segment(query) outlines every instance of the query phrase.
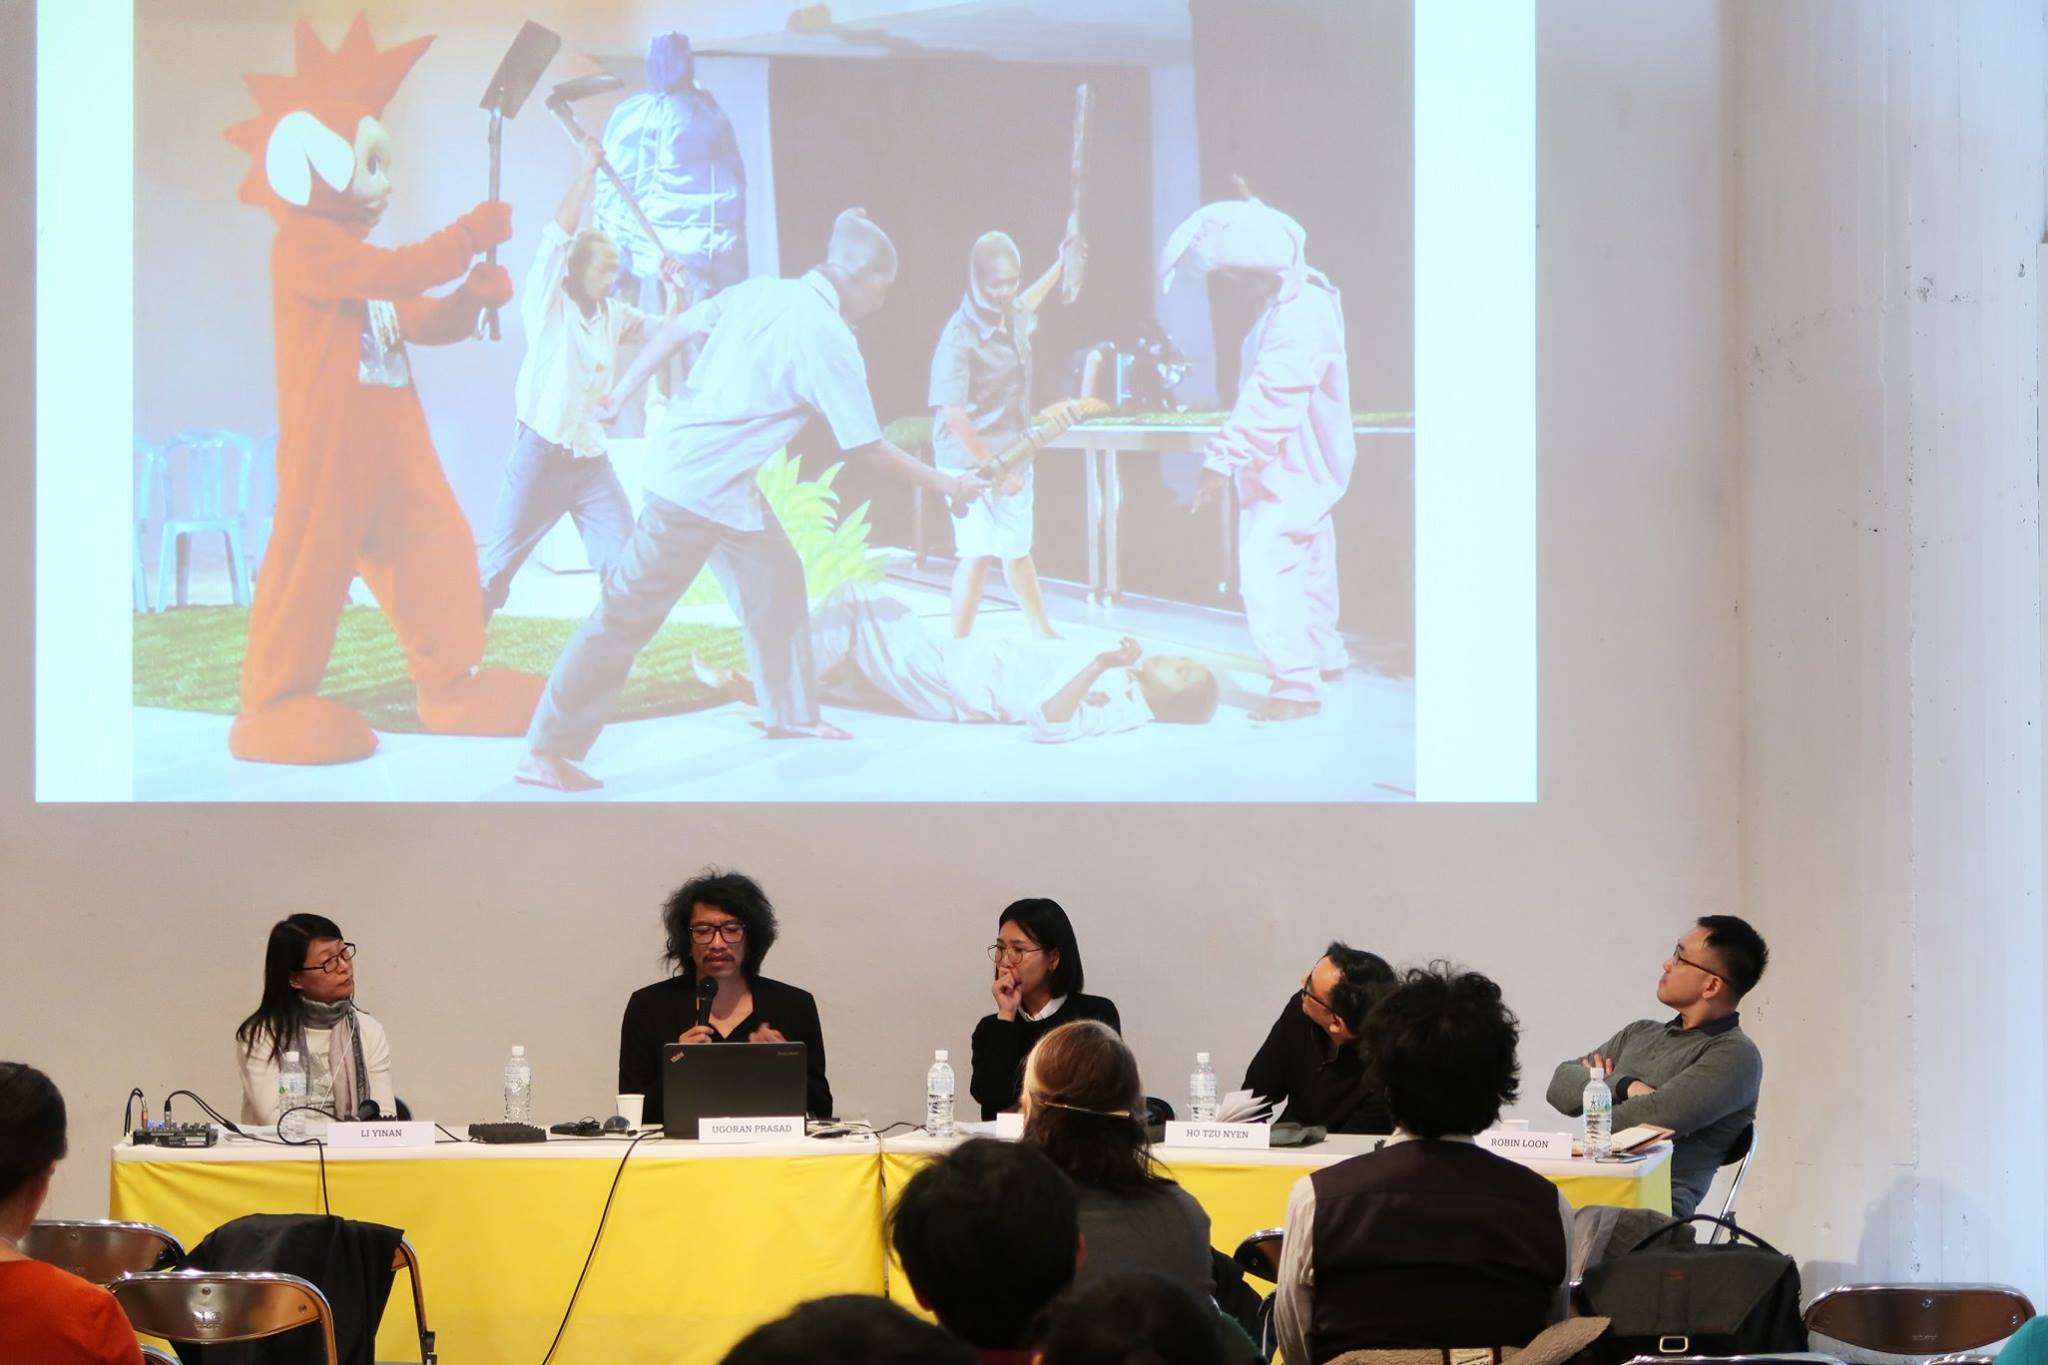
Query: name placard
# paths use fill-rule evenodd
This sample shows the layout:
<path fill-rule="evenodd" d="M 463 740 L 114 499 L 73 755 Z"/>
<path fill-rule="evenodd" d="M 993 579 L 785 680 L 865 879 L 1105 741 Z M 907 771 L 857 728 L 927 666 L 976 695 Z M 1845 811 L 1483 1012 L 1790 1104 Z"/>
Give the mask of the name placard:
<path fill-rule="evenodd" d="M 1024 1131 L 1024 1117 L 1019 1111 L 998 1112 L 994 1121 L 993 1136 L 999 1139 L 1010 1140 L 1022 1139 Z"/>
<path fill-rule="evenodd" d="M 432 1146 L 435 1140 L 435 1124 L 430 1121 L 402 1120 L 375 1120 L 371 1121 L 329 1122 L 324 1139 L 331 1146 L 337 1148 L 403 1148 Z"/>
<path fill-rule="evenodd" d="M 1166 1145 L 1222 1149 L 1266 1149 L 1270 1144 L 1271 1126 L 1263 1123 L 1238 1123 L 1169 1121 L 1165 1126 L 1165 1141 Z"/>
<path fill-rule="evenodd" d="M 1497 1154 L 1511 1158 L 1568 1159 L 1572 1157 L 1573 1140 L 1571 1134 L 1502 1129 L 1485 1131 L 1475 1136 L 1478 1145 Z"/>
<path fill-rule="evenodd" d="M 745 1143 L 799 1139 L 804 1136 L 804 1119 L 802 1115 L 773 1117 L 705 1117 L 699 1120 L 698 1140 L 707 1143 Z"/>

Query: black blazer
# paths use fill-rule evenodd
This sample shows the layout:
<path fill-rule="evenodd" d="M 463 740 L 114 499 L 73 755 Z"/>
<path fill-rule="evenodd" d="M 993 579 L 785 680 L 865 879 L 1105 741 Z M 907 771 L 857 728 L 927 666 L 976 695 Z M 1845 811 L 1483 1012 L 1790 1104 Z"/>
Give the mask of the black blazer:
<path fill-rule="evenodd" d="M 684 974 L 644 987 L 630 996 L 622 1019 L 619 1064 L 619 1093 L 644 1095 L 643 1121 L 660 1124 L 663 1117 L 661 1094 L 663 1047 L 674 1042 L 696 1022 L 695 975 Z M 751 980 L 754 1010 L 719 1041 L 747 1041 L 758 1027 L 770 1024 L 789 1041 L 807 1044 L 807 1111 L 816 1118 L 833 1114 L 821 1026 L 814 998 L 809 992 L 765 977 Z"/>
<path fill-rule="evenodd" d="M 1021 1009 L 1016 1018 L 1006 1022 L 993 1013 L 981 1019 L 972 1035 L 972 1069 L 969 1094 L 980 1103 L 983 1121 L 993 1119 L 999 1111 L 1015 1108 L 1021 1095 L 1023 1063 L 1037 1041 L 1058 1026 L 1080 1020 L 1095 1020 L 1105 1023 L 1120 1034 L 1120 1018 L 1116 1006 L 1107 998 L 1078 993 L 1069 995 L 1059 1010 L 1048 1018 L 1035 1022 L 1024 1019 Z"/>

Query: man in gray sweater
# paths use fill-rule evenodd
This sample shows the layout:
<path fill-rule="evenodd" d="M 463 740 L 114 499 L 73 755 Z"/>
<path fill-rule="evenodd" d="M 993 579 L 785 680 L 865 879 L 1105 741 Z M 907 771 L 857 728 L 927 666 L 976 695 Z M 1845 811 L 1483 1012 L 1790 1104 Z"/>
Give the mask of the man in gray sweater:
<path fill-rule="evenodd" d="M 1761 1052 L 1740 1028 L 1739 1002 L 1760 980 L 1769 959 L 1764 939 L 1744 920 L 1731 916 L 1706 916 L 1682 938 L 1664 964 L 1657 990 L 1658 1001 L 1678 1013 L 1669 1020 L 1642 1020 L 1629 1024 L 1588 1056 L 1559 1064 L 1546 1094 L 1554 1109 L 1578 1118 L 1590 1065 L 1603 1066 L 1614 1096 L 1613 1130 L 1647 1123 L 1675 1130 L 1672 1170 L 1672 1213 L 1681 1218 L 1693 1215 L 1718 1170 L 1755 1117 L 1762 1076 Z"/>

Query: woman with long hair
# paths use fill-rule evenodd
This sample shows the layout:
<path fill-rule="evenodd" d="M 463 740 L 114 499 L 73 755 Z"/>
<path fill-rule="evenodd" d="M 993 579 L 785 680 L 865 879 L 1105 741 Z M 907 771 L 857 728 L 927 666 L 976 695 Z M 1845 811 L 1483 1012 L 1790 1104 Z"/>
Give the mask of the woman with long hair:
<path fill-rule="evenodd" d="M 1120 1016 L 1112 1000 L 1082 993 L 1085 979 L 1079 944 L 1065 910 L 1051 898 L 1035 897 L 1014 901 L 1000 914 L 996 941 L 987 950 L 994 967 L 991 990 L 996 1012 L 981 1018 L 972 1035 L 971 1096 L 980 1103 L 982 1120 L 992 1120 L 998 1112 L 1017 1108 L 1023 1081 L 1023 1062 L 1034 1046 L 1056 1027 L 1079 1019 L 1098 1020 L 1120 1033 Z"/>
<path fill-rule="evenodd" d="M 1056 1027 L 1035 1046 L 1026 1062 L 1022 1101 L 1026 1141 L 1038 1145 L 1075 1185 L 1087 1258 L 1076 1279 L 1082 1285 L 1115 1271 L 1150 1269 L 1206 1297 L 1214 1291 L 1209 1217 L 1197 1201 L 1153 1164 L 1145 1128 L 1145 1098 L 1135 1057 L 1115 1031 L 1092 1019 Z"/>
<path fill-rule="evenodd" d="M 356 1006 L 353 962 L 357 951 L 334 922 L 317 914 L 297 913 L 273 924 L 266 947 L 261 1000 L 235 1032 L 243 1089 L 242 1122 L 271 1125 L 279 1119 L 278 1078 L 286 1053 L 296 1052 L 308 1078 L 306 1102 L 345 1120 L 370 1115 L 367 1105 L 375 1103 L 377 1116 L 396 1116 L 388 1041 L 382 1024 Z"/>

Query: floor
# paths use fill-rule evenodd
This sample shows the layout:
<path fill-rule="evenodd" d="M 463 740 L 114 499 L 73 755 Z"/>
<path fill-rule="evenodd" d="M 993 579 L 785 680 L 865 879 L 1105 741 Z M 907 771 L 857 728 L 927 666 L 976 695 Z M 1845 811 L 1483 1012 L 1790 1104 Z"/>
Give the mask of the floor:
<path fill-rule="evenodd" d="M 383 734 L 378 754 L 364 762 L 327 769 L 238 763 L 226 752 L 227 717 L 137 708 L 134 717 L 136 799 L 216 801 L 946 801 L 1345 802 L 1413 799 L 1413 679 L 1389 674 L 1358 655 L 1345 678 L 1329 687 L 1319 716 L 1276 726 L 1249 719 L 1265 685 L 1238 614 L 1155 601 L 1089 602 L 1077 588 L 1048 590 L 1048 609 L 1063 634 L 1109 646 L 1128 633 L 1152 649 L 1189 653 L 1212 665 L 1224 683 L 1223 707 L 1207 726 L 1156 725 L 1065 746 L 1033 743 L 1020 726 L 938 724 L 895 714 L 827 708 L 828 717 L 854 734 L 852 742 L 766 740 L 754 726 L 755 710 L 743 705 L 614 725 L 601 736 L 585 766 L 606 785 L 595 793 L 568 797 L 515 784 L 510 777 L 522 740 Z M 507 613 L 576 617 L 590 609 L 594 581 L 588 573 L 558 574 L 530 564 L 515 582 Z M 945 628 L 944 564 L 916 570 L 905 559 L 892 562 L 889 588 Z M 984 606 L 977 630 L 1022 630 L 1016 605 L 997 591 Z M 195 570 L 192 601 L 226 601 L 225 585 Z"/>

